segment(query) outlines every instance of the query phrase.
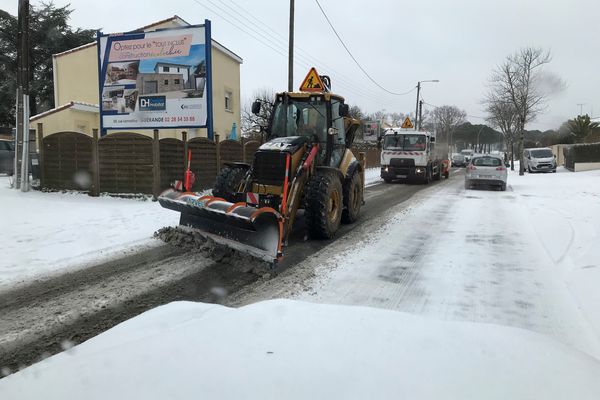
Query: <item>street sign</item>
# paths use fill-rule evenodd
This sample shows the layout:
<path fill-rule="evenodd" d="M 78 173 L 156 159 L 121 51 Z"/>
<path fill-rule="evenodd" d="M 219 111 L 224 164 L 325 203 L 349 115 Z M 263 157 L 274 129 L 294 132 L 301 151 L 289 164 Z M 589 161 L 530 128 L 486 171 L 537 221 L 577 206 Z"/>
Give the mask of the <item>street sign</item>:
<path fill-rule="evenodd" d="M 414 127 L 414 126 L 409 117 L 406 117 L 406 118 L 401 126 L 401 128 L 406 129 L 413 129 Z"/>
<path fill-rule="evenodd" d="M 325 91 L 325 87 L 315 68 L 312 66 L 302 83 L 300 87 L 300 91 L 307 92 L 321 92 Z"/>

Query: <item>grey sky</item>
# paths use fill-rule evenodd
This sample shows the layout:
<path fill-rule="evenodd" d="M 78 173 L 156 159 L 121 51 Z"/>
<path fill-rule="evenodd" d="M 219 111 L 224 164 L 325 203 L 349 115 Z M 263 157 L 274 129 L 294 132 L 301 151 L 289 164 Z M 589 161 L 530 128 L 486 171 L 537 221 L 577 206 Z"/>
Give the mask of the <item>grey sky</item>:
<path fill-rule="evenodd" d="M 531 45 L 552 50 L 553 60 L 547 68 L 561 77 L 567 84 L 566 89 L 550 101 L 546 112 L 527 128 L 550 129 L 579 113 L 578 103 L 584 103 L 583 112 L 600 116 L 600 100 L 597 94 L 600 87 L 600 54 L 597 45 L 600 34 L 600 2 L 596 0 L 434 0 L 409 1 L 319 0 L 342 37 L 364 68 L 380 83 L 391 91 L 404 92 L 415 86 L 418 80 L 439 79 L 441 83 L 425 83 L 421 94 L 425 101 L 434 105 L 453 104 L 466 110 L 471 122 L 479 123 L 484 115 L 480 102 L 486 90 L 485 84 L 492 68 L 506 56 L 521 47 Z M 105 32 L 123 32 L 176 14 L 191 23 L 202 23 L 205 18 L 212 20 L 214 38 L 243 58 L 241 91 L 243 99 L 250 97 L 254 89 L 264 87 L 282 90 L 287 88 L 287 31 L 289 4 L 287 0 L 254 0 L 250 2 L 239 0 L 176 0 L 168 2 L 133 0 L 124 1 L 54 0 L 57 5 L 72 4 L 72 25 L 87 28 L 101 28 Z M 343 95 L 349 104 L 357 104 L 369 112 L 384 108 L 388 111 L 409 112 L 415 109 L 415 93 L 401 97 L 388 95 L 367 80 L 345 52 L 331 31 L 313 0 L 296 0 L 296 44 L 321 64 L 318 72 L 331 76 L 334 91 Z M 297 88 L 313 61 L 304 57 L 307 53 L 296 51 L 299 63 L 295 67 L 294 81 Z M 0 0 L 1 8 L 16 15 L 17 1 Z M 277 49 L 279 53 L 225 21 L 223 17 Z M 244 17 L 234 13 L 228 6 L 238 9 Z M 252 31 L 240 21 L 251 26 L 263 34 Z M 259 18 L 263 23 L 255 22 L 250 14 Z M 268 28 L 280 33 L 280 38 Z"/>

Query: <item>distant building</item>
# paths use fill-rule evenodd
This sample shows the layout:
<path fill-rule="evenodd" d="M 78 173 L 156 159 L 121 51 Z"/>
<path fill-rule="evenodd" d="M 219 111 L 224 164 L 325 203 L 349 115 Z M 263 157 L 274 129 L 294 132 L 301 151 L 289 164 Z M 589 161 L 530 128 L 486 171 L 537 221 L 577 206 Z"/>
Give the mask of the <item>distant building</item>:
<path fill-rule="evenodd" d="M 99 129 L 99 92 L 97 50 L 96 41 L 64 52 L 53 55 L 54 85 L 54 96 L 55 108 L 31 117 L 31 127 L 36 128 L 38 123 L 42 123 L 44 136 L 61 131 L 74 131 L 92 135 L 92 129 Z M 189 66 L 165 63 L 157 63 L 153 73 L 140 73 L 138 62 L 111 67 L 107 77 L 114 81 L 127 80 L 135 80 L 138 88 L 137 94 L 124 94 L 122 90 L 112 92 L 101 100 L 108 105 L 121 100 L 125 106 L 130 107 L 139 94 L 154 93 L 185 89 L 203 91 L 206 77 L 206 67 L 203 63 L 193 70 Z M 234 123 L 240 127 L 240 66 L 243 62 L 242 58 L 216 41 L 212 39 L 212 88 L 214 132 L 222 137 L 227 137 Z M 167 28 L 184 27 L 190 25 L 177 15 L 135 30 L 147 32 Z M 161 137 L 180 137 L 180 132 L 184 130 L 188 132 L 188 137 L 207 137 L 206 129 L 161 129 Z M 146 135 L 152 135 L 151 131 L 137 131 Z"/>

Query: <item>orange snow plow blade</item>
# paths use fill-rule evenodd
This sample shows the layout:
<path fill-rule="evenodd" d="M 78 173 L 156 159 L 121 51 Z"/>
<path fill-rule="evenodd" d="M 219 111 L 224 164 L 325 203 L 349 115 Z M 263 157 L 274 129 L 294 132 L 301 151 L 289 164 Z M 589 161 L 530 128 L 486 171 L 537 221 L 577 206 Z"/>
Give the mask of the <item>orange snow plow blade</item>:
<path fill-rule="evenodd" d="M 158 199 L 162 207 L 181 212 L 179 225 L 193 228 L 205 237 L 209 237 L 215 241 L 268 262 L 274 262 L 282 258 L 283 218 L 277 211 L 269 207 L 260 208 L 249 206 L 245 203 L 232 203 L 213 196 L 199 196 L 190 192 L 184 193 L 170 189 L 161 194 Z"/>

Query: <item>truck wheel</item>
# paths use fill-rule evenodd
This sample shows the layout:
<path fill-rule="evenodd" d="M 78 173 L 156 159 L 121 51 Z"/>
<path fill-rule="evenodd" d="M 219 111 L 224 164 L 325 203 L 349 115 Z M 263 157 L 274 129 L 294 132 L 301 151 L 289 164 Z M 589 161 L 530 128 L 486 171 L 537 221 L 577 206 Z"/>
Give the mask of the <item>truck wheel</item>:
<path fill-rule="evenodd" d="M 358 218 L 363 199 L 363 189 L 359 172 L 355 171 L 351 178 L 346 180 L 343 189 L 343 202 L 344 208 L 342 212 L 342 222 L 347 224 L 355 222 Z"/>
<path fill-rule="evenodd" d="M 213 189 L 213 196 L 222 198 L 230 202 L 235 202 L 235 196 L 241 183 L 245 176 L 246 172 L 244 168 L 239 167 L 225 166 L 220 172 L 216 179 Z"/>
<path fill-rule="evenodd" d="M 392 181 L 392 179 L 388 178 L 383 178 L 384 182 L 387 183 L 391 183 Z"/>
<path fill-rule="evenodd" d="M 327 172 L 317 172 L 307 184 L 306 193 L 306 202 L 305 217 L 308 233 L 311 238 L 324 239 L 329 239 L 333 237 L 340 226 L 343 204 L 343 192 L 340 179 L 336 176 Z"/>
<path fill-rule="evenodd" d="M 441 169 L 439 165 L 438 165 L 437 169 L 437 173 L 433 175 L 433 180 L 438 181 L 441 179 Z"/>
<path fill-rule="evenodd" d="M 427 167 L 425 175 L 424 182 L 425 184 L 429 184 L 431 182 L 432 178 L 431 168 L 429 167 Z"/>

